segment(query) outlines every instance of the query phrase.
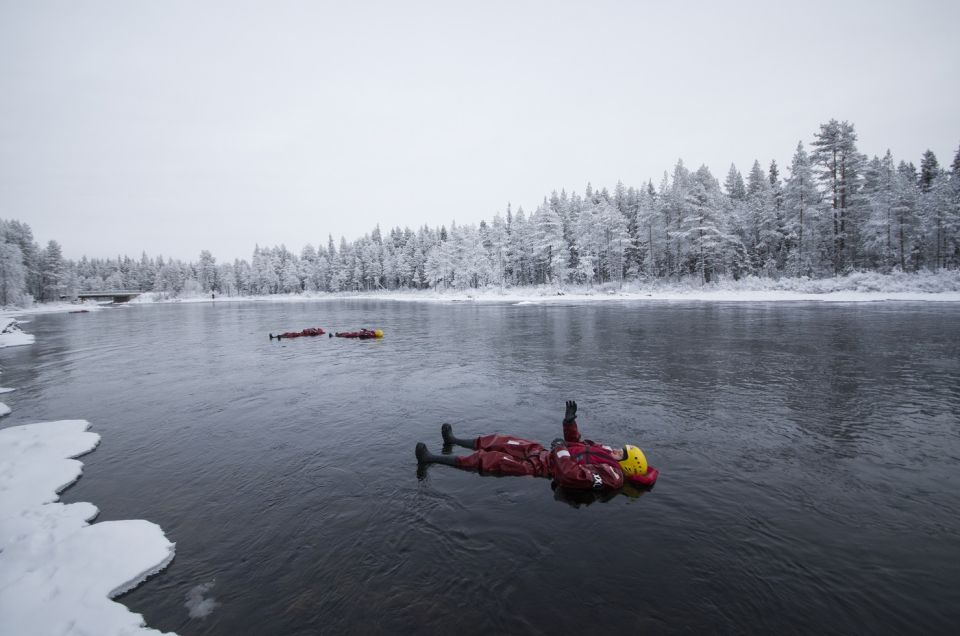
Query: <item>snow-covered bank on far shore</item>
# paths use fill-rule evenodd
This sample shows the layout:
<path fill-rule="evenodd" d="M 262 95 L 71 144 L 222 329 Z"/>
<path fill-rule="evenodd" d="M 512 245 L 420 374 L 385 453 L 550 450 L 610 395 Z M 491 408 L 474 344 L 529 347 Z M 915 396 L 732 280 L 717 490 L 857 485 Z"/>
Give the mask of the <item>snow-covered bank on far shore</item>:
<path fill-rule="evenodd" d="M 54 313 L 83 313 L 102 310 L 105 303 L 88 300 L 84 302 L 61 302 L 37 303 L 23 308 L 17 307 L 8 307 L 0 311 L 0 317 L 6 318 L 8 317 L 28 315 Z"/>
<path fill-rule="evenodd" d="M 311 292 L 254 296 L 212 296 L 177 297 L 164 293 L 147 292 L 133 300 L 130 304 L 144 304 L 168 302 L 291 302 L 353 298 L 425 302 L 478 302 L 551 303 L 606 301 L 612 300 L 760 302 L 795 301 L 846 302 L 909 301 L 960 302 L 960 271 L 942 271 L 937 273 L 902 274 L 857 273 L 842 277 L 823 279 L 793 278 L 780 279 L 752 278 L 702 285 L 696 282 L 670 283 L 666 282 L 609 284 L 602 287 L 568 286 L 560 288 L 551 286 L 503 288 L 492 286 L 480 289 L 383 290 L 363 292 Z"/>
<path fill-rule="evenodd" d="M 0 634 L 57 634 L 80 633 L 104 635 L 160 634 L 156 630 L 145 628 L 142 616 L 111 600 L 167 566 L 174 556 L 174 546 L 156 524 L 141 520 L 111 521 L 89 524 L 99 511 L 90 503 L 59 504 L 57 494 L 79 478 L 83 464 L 74 458 L 94 450 L 100 436 L 87 431 L 89 423 L 82 420 L 62 420 L 0 429 Z"/>

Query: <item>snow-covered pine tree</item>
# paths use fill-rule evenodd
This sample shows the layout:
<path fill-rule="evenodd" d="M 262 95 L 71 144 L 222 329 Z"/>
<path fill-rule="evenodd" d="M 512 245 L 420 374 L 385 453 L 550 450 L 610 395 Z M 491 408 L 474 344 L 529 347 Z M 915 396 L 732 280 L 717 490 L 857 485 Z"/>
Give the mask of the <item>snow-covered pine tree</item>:
<path fill-rule="evenodd" d="M 833 263 L 834 273 L 838 274 L 845 270 L 849 261 L 847 250 L 847 236 L 852 230 L 847 226 L 852 220 L 852 210 L 862 158 L 856 147 L 857 136 L 853 124 L 832 119 L 826 124 L 821 125 L 821 131 L 815 135 L 813 158 L 814 163 L 821 166 L 820 178 L 826 189 L 827 196 L 824 202 L 829 205 L 833 223 Z"/>
<path fill-rule="evenodd" d="M 895 216 L 897 249 L 897 265 L 901 271 L 908 271 L 908 260 L 915 251 L 915 241 L 919 227 L 916 211 L 918 194 L 917 189 L 917 176 L 915 166 L 902 161 L 898 164 L 895 188 L 894 207 L 893 211 Z"/>
<path fill-rule="evenodd" d="M 735 201 L 742 201 L 746 199 L 747 190 L 742 175 L 732 162 L 724 183 L 724 189 L 728 197 Z"/>
<path fill-rule="evenodd" d="M 684 249 L 683 240 L 683 232 L 680 224 L 684 213 L 691 184 L 691 177 L 681 158 L 675 165 L 671 183 L 666 191 L 660 198 L 665 221 L 666 234 L 669 240 L 669 248 L 667 252 L 667 276 L 681 277 L 683 273 L 682 253 Z"/>
<path fill-rule="evenodd" d="M 573 275 L 576 282 L 592 284 L 599 278 L 599 256 L 601 251 L 602 241 L 600 230 L 599 210 L 597 204 L 586 204 L 579 212 L 574 232 L 575 248 L 578 256 L 577 267 Z"/>
<path fill-rule="evenodd" d="M 876 156 L 865 166 L 863 192 L 866 209 L 866 215 L 862 236 L 865 261 L 870 267 L 884 271 L 888 271 L 895 266 L 896 260 L 894 246 L 894 208 L 897 172 L 892 155 L 889 148 L 882 159 Z"/>
<path fill-rule="evenodd" d="M 567 265 L 569 258 L 561 217 L 545 198 L 541 205 L 536 211 L 533 217 L 535 229 L 534 241 L 535 260 L 541 273 L 541 282 L 557 286 L 561 286 L 567 277 Z"/>
<path fill-rule="evenodd" d="M 751 260 L 751 272 L 771 274 L 771 247 L 769 238 L 772 221 L 772 201 L 769 183 L 768 179 L 758 160 L 755 160 L 747 179 L 747 194 L 745 202 L 745 221 L 738 226 L 746 230 L 742 238 L 746 246 Z"/>
<path fill-rule="evenodd" d="M 810 241 L 810 232 L 806 229 L 812 225 L 811 216 L 819 202 L 819 193 L 816 188 L 811 163 L 801 140 L 798 144 L 791 162 L 790 174 L 785 183 L 783 196 L 784 200 L 785 230 L 790 252 L 787 268 L 789 275 L 812 275 L 814 266 L 811 250 L 805 249 Z"/>
<path fill-rule="evenodd" d="M 948 223 L 951 194 L 946 173 L 941 169 L 934 153 L 929 149 L 923 153 L 920 166 L 919 183 L 919 213 L 922 225 L 928 238 L 925 242 L 930 248 L 924 259 L 933 270 L 941 269 L 944 265 L 946 243 L 945 236 L 945 228 Z"/>
<path fill-rule="evenodd" d="M 623 278 L 626 266 L 626 250 L 630 243 L 630 238 L 627 227 L 627 220 L 613 203 L 604 199 L 600 202 L 598 217 L 602 235 L 601 252 L 602 260 L 600 268 L 607 278 L 622 287 Z"/>
<path fill-rule="evenodd" d="M 41 254 L 40 263 L 40 271 L 42 283 L 42 292 L 41 299 L 47 301 L 59 301 L 66 291 L 66 269 L 60 245 L 55 240 L 50 240 Z"/>
<path fill-rule="evenodd" d="M 721 217 L 723 208 L 723 195 L 718 182 L 704 164 L 692 176 L 681 218 L 679 233 L 687 247 L 685 258 L 685 266 L 689 272 L 698 274 L 702 285 L 711 282 L 723 263 L 724 247 L 732 241 L 723 230 L 723 221 Z"/>
<path fill-rule="evenodd" d="M 23 304 L 25 293 L 26 283 L 22 251 L 17 244 L 0 241 L 0 307 L 14 306 Z"/>
<path fill-rule="evenodd" d="M 199 261 L 197 267 L 197 278 L 201 291 L 205 294 L 209 293 L 217 287 L 217 275 L 216 260 L 210 251 L 206 250 L 202 250 L 199 257 Z"/>

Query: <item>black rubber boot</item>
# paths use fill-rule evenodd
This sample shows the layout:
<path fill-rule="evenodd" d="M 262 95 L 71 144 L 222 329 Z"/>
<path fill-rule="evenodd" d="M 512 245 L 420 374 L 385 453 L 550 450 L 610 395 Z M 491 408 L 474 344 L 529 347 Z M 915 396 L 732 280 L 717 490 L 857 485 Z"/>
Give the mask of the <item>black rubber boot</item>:
<path fill-rule="evenodd" d="M 441 429 L 441 434 L 445 445 L 458 445 L 475 451 L 475 440 L 473 439 L 466 440 L 457 438 L 453 435 L 452 426 L 448 423 L 443 423 Z"/>
<path fill-rule="evenodd" d="M 457 467 L 456 456 L 451 456 L 437 455 L 430 453 L 425 444 L 421 442 L 416 444 L 415 453 L 419 464 L 439 463 Z"/>

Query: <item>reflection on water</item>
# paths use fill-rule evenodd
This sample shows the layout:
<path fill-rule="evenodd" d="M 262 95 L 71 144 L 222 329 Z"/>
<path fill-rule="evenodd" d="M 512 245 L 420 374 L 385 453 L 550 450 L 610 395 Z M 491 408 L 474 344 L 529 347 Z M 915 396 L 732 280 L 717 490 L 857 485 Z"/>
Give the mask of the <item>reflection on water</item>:
<path fill-rule="evenodd" d="M 654 632 L 945 633 L 960 622 L 960 494 L 955 485 L 960 449 L 960 322 L 952 305 L 876 304 L 871 305 L 639 303 L 558 306 L 395 303 L 345 300 L 326 303 L 175 305 L 34 318 L 36 345 L 0 351 L 5 386 L 19 387 L 4 400 L 14 409 L 2 426 L 47 419 L 88 418 L 104 441 L 85 461 L 84 476 L 64 499 L 94 501 L 105 519 L 146 518 L 159 523 L 178 546 L 172 567 L 122 599 L 154 627 L 186 634 L 283 633 L 541 633 L 554 630 L 561 614 L 565 633 L 610 629 Z M 639 444 L 662 473 L 654 491 L 602 497 L 562 492 L 545 479 L 483 476 L 438 465 L 418 474 L 412 448 L 418 440 L 439 447 L 441 422 L 448 421 L 463 435 L 503 432 L 547 443 L 558 436 L 566 398 L 578 400 L 581 433 L 600 442 Z M 375 341 L 316 338 L 269 342 L 268 334 L 307 326 L 339 331 L 380 326 L 387 338 Z M 204 618 L 192 617 L 183 599 L 214 579 L 217 607 Z"/>

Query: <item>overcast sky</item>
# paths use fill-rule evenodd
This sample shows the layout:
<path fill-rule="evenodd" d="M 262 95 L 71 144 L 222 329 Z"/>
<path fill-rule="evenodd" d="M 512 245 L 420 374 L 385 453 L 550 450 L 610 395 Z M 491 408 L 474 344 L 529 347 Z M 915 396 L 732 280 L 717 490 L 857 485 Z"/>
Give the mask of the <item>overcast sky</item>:
<path fill-rule="evenodd" d="M 504 210 L 508 201 L 531 211 L 552 190 L 655 182 L 681 158 L 691 169 L 706 164 L 721 181 L 733 161 L 745 175 L 756 158 L 765 166 L 775 158 L 784 173 L 798 141 L 809 143 L 820 124 L 834 118 L 855 123 L 861 151 L 917 162 L 928 147 L 947 165 L 960 144 L 960 2 L 792 2 L 781 8 L 774 2 L 562 2 L 453 2 L 257 2 L 0 0 L 0 218 L 27 221 L 39 243 L 57 239 L 68 257 L 155 254 L 193 260 L 207 248 L 221 261 L 250 257 L 254 245 L 326 243 L 328 233 L 353 240 L 374 228 L 478 222 Z"/>

